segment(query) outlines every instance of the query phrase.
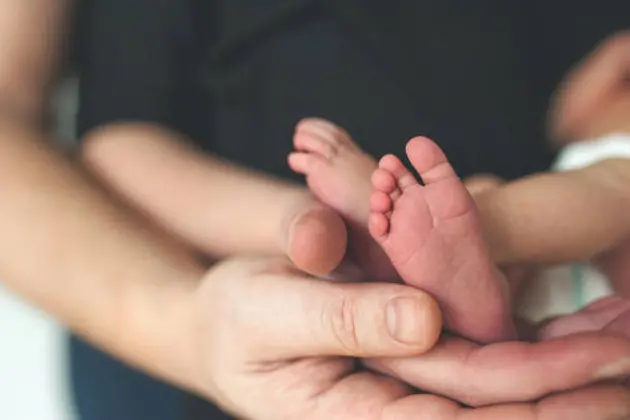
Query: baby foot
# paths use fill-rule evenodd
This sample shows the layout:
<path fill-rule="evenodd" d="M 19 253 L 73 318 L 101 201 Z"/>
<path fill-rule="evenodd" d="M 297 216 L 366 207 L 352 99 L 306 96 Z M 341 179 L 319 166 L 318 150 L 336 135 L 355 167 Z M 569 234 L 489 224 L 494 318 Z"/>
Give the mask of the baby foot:
<path fill-rule="evenodd" d="M 345 224 L 341 217 L 332 209 L 325 206 L 309 195 L 297 195 L 292 205 L 288 207 L 280 228 L 279 245 L 296 267 L 308 273 L 316 275 L 326 275 L 333 271 L 341 262 L 346 254 L 347 238 L 347 233 Z"/>
<path fill-rule="evenodd" d="M 484 242 L 475 205 L 472 198 L 437 145 L 427 138 L 411 139 L 407 146 L 407 154 L 412 164 L 421 177 L 425 185 L 421 186 L 399 159 L 391 155 L 384 156 L 372 178 L 374 190 L 371 198 L 370 233 L 381 245 L 404 281 L 433 294 L 442 306 L 446 327 L 467 337 L 484 343 L 512 339 L 517 335 L 510 317 L 508 290 L 505 279 L 495 267 Z"/>
<path fill-rule="evenodd" d="M 290 166 L 295 172 L 304 174 L 310 190 L 324 203 L 341 214 L 347 222 L 349 229 L 348 257 L 360 267 L 371 278 L 381 281 L 394 280 L 398 277 L 388 258 L 379 246 L 370 236 L 367 229 L 369 214 L 369 199 L 371 192 L 370 177 L 377 165 L 376 161 L 358 147 L 344 130 L 325 120 L 319 119 L 305 119 L 297 125 L 294 137 L 294 144 L 296 151 L 290 154 L 288 160 Z"/>

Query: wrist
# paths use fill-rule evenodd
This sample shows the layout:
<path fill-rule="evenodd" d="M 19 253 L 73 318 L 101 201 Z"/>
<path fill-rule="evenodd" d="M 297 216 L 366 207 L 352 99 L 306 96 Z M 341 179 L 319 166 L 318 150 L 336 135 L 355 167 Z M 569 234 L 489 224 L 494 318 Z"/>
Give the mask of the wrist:
<path fill-rule="evenodd" d="M 130 319 L 134 322 L 137 332 L 129 343 L 135 354 L 144 348 L 144 354 L 140 354 L 142 369 L 186 390 L 206 396 L 205 376 L 203 376 L 201 346 L 199 340 L 200 325 L 201 320 L 195 308 L 197 289 L 204 275 L 204 269 L 198 268 L 182 272 L 174 273 L 163 281 L 150 284 L 150 290 L 138 291 L 138 297 L 144 301 L 140 304 L 134 302 L 129 310 L 133 313 Z"/>
<path fill-rule="evenodd" d="M 202 363 L 201 345 L 199 343 L 199 327 L 200 320 L 195 309 L 196 292 L 202 277 L 203 273 L 199 272 L 192 275 L 187 275 L 177 279 L 160 291 L 160 297 L 156 299 L 156 303 L 154 321 L 156 342 L 155 355 L 156 365 L 154 370 L 171 382 L 189 391 L 205 396 L 205 390 Z"/>
<path fill-rule="evenodd" d="M 152 270 L 142 270 L 135 278 L 120 282 L 112 298 L 101 297 L 110 301 L 105 314 L 93 314 L 92 322 L 82 322 L 69 325 L 89 341 L 127 363 L 150 375 L 186 390 L 204 395 L 200 364 L 200 349 L 198 344 L 199 320 L 194 310 L 196 290 L 204 274 L 204 269 L 193 265 L 175 266 L 159 264 L 162 272 L 158 274 Z"/>

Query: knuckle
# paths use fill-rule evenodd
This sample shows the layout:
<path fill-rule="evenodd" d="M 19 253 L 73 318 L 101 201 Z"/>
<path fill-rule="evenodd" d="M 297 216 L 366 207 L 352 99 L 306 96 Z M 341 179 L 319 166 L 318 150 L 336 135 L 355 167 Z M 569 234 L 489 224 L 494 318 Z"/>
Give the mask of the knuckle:
<path fill-rule="evenodd" d="M 356 313 L 356 302 L 352 299 L 344 297 L 329 306 L 328 310 L 324 312 L 324 327 L 331 331 L 338 343 L 349 353 L 356 353 L 360 348 L 360 343 L 357 324 Z"/>
<path fill-rule="evenodd" d="M 326 157 L 333 159 L 332 158 L 336 157 L 339 151 L 338 146 L 340 146 L 336 143 L 328 142 L 324 144 L 321 146 Z"/>

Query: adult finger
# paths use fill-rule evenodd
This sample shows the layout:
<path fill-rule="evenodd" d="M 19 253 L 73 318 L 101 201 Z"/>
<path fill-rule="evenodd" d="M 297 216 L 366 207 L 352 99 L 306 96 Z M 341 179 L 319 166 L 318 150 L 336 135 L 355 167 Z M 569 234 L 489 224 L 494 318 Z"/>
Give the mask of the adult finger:
<path fill-rule="evenodd" d="M 630 390 L 621 386 L 602 385 L 576 390 L 547 397 L 535 403 L 505 404 L 479 408 L 464 408 L 452 401 L 433 395 L 412 395 L 397 401 L 386 408 L 382 419 L 389 420 L 502 420 L 506 419 L 515 420 L 553 420 L 560 419 L 583 420 L 618 420 L 627 419 L 630 414 Z"/>
<path fill-rule="evenodd" d="M 620 378 L 630 374 L 630 341 L 620 336 L 600 333 L 579 334 L 539 343 L 512 342 L 480 346 L 460 338 L 447 338 L 423 356 L 400 358 L 372 359 L 365 362 L 369 367 L 397 378 L 418 388 L 443 395 L 472 406 L 509 402 L 532 401 L 550 393 L 572 389 L 609 378 Z"/>
<path fill-rule="evenodd" d="M 575 313 L 559 317 L 553 320 L 540 328 L 538 337 L 543 340 L 548 340 L 586 331 L 602 331 L 616 332 L 630 338 L 630 301 L 621 298 L 617 296 L 609 296 L 596 301 Z"/>
<path fill-rule="evenodd" d="M 420 354 L 431 348 L 437 340 L 441 331 L 441 315 L 437 303 L 427 294 L 414 288 L 397 284 L 327 282 L 289 271 L 284 265 L 274 271 L 264 270 L 257 274 L 232 280 L 229 286 L 228 297 L 219 298 L 217 303 L 223 306 L 221 323 L 241 341 L 245 338 L 248 342 L 247 348 L 261 361 L 290 359 L 312 356 L 352 356 L 356 357 L 393 356 Z"/>

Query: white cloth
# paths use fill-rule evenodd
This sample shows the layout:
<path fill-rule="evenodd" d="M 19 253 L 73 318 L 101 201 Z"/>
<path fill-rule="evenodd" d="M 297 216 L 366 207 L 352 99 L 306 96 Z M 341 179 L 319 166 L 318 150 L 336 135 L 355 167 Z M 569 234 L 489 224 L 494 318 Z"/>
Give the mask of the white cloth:
<path fill-rule="evenodd" d="M 597 139 L 572 143 L 563 148 L 558 155 L 556 160 L 552 167 L 556 171 L 566 171 L 580 169 L 610 158 L 630 158 L 630 134 L 618 133 L 614 133 Z"/>
<path fill-rule="evenodd" d="M 612 295 L 613 291 L 603 274 L 590 264 L 578 264 L 573 266 L 567 265 L 558 266 L 543 272 L 540 277 L 531 282 L 520 298 L 517 313 L 523 318 L 536 323 L 552 317 L 573 313 L 582 307 L 600 298 Z"/>
<path fill-rule="evenodd" d="M 572 313 L 584 306 L 600 298 L 612 295 L 613 291 L 608 281 L 602 273 L 590 264 L 586 263 L 558 267 L 548 270 L 528 286 L 519 304 L 518 313 L 526 319 L 534 322 L 538 322 L 550 317 Z M 599 138 L 570 144 L 561 150 L 552 168 L 556 171 L 566 171 L 580 169 L 610 158 L 630 158 L 630 134 L 615 133 Z"/>

